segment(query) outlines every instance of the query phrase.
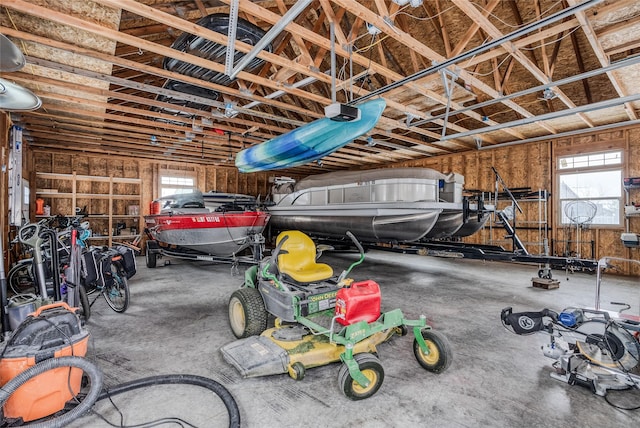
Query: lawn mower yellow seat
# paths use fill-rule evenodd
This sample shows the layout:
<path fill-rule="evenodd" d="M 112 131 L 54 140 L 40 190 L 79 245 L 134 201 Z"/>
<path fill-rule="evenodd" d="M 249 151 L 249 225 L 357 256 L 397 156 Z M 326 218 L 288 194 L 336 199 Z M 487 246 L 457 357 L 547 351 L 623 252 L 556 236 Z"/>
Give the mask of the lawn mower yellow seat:
<path fill-rule="evenodd" d="M 308 283 L 326 280 L 333 276 L 333 270 L 329 265 L 316 262 L 316 250 L 315 243 L 305 234 L 299 231 L 293 230 L 281 232 L 278 236 L 276 242 L 276 246 L 284 236 L 289 236 L 281 248 L 281 252 L 278 256 L 278 269 L 280 273 L 289 277 L 299 283 Z"/>

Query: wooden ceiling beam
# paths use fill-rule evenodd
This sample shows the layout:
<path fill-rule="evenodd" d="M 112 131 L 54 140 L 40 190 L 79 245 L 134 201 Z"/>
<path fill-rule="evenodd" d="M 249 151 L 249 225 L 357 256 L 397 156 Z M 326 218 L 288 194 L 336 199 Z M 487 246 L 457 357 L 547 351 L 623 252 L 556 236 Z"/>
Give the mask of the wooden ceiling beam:
<path fill-rule="evenodd" d="M 608 57 L 625 52 L 633 50 L 640 48 L 640 39 L 636 40 L 633 40 L 623 44 L 605 49 L 604 52 Z"/>
<path fill-rule="evenodd" d="M 581 27 L 595 54 L 601 65 L 604 67 L 610 64 L 610 59 L 604 51 L 592 26 L 586 16 L 585 12 L 581 11 L 575 14 Z M 629 95 L 622 87 L 618 79 L 613 72 L 607 72 L 608 77 L 618 94 L 622 97 Z M 636 120 L 638 117 L 632 104 L 627 102 L 625 105 L 625 112 L 631 120 Z M 579 3 L 577 0 L 567 0 L 570 5 L 575 5 Z"/>
<path fill-rule="evenodd" d="M 578 41 L 575 32 L 572 32 L 570 36 L 573 47 L 574 52 L 580 73 L 584 73 L 586 70 L 583 60 Z M 587 79 L 583 79 L 581 80 L 586 97 L 589 104 L 593 103 L 593 99 L 591 93 L 589 84 Z"/>
<path fill-rule="evenodd" d="M 167 56 L 200 66 L 204 68 L 224 73 L 224 65 L 192 55 L 149 42 L 143 39 L 132 37 L 92 23 L 19 0 L 6 0 L 5 6 L 18 10 L 22 12 L 91 32 L 119 42 L 136 46 L 144 50 L 149 50 L 163 56 Z M 328 100 L 315 96 L 308 92 L 289 87 L 279 87 L 277 83 L 266 79 L 259 79 L 255 75 L 245 72 L 240 72 L 239 77 L 251 81 L 259 80 L 260 84 L 276 90 L 283 90 L 297 96 L 308 97 L 322 104 L 329 104 Z M 323 73 L 314 72 L 276 55 L 269 54 L 269 59 L 276 58 L 276 63 L 280 65 L 287 64 L 292 68 L 298 69 L 306 74 L 312 75 L 321 81 L 329 82 L 331 78 Z M 197 25 L 184 21 L 191 26 L 185 30 L 217 40 L 226 37 Z M 125 4 L 136 9 L 141 7 L 148 13 L 152 13 L 148 7 L 133 2 Z M 186 24 L 178 24 L 179 18 L 169 16 L 172 24 L 186 27 Z M 246 44 L 239 42 L 236 46 L 246 52 L 249 48 Z M 98 0 L 111 5 L 112 1 Z"/>
<path fill-rule="evenodd" d="M 545 74 L 548 78 L 552 77 L 550 64 L 549 59 L 546 53 L 546 42 L 544 38 L 540 42 L 540 46 L 541 54 L 543 65 L 543 70 Z M 537 20 L 540 20 L 542 17 L 542 12 L 540 4 L 540 0 L 534 0 L 534 6 Z M 539 27 L 536 32 L 540 33 L 543 30 Z M 539 67 L 537 61 L 534 61 L 534 64 Z M 534 53 L 534 50 L 529 50 L 528 52 Z"/>
<path fill-rule="evenodd" d="M 96 51 L 78 47 L 27 33 L 0 26 L 0 31 L 4 34 L 64 50 L 92 58 L 98 59 L 105 62 L 119 65 L 121 67 L 139 71 L 163 78 L 176 80 L 230 95 L 238 97 L 245 97 L 252 101 L 259 101 L 265 104 L 272 104 L 283 110 L 292 109 L 297 109 L 290 104 L 253 95 L 247 96 L 240 91 L 235 89 L 205 81 L 178 73 L 168 71 L 161 68 L 149 66 L 132 61 L 110 55 L 100 53 Z M 317 112 L 307 111 L 303 113 L 314 118 L 321 117 Z M 255 79 L 262 82 L 269 79 Z M 105 79 L 110 77 L 106 75 L 102 75 Z M 278 86 L 272 82 L 274 89 Z M 206 116 L 205 111 L 201 115 Z M 71 73 L 74 69 L 69 69 Z"/>
<path fill-rule="evenodd" d="M 612 24 L 605 27 L 596 31 L 596 37 L 600 38 L 616 34 L 627 30 L 637 26 L 640 24 L 640 16 L 636 16 L 629 19 Z"/>
<path fill-rule="evenodd" d="M 205 140 L 194 140 L 190 142 L 181 141 L 181 134 L 176 134 L 160 131 L 152 135 L 156 135 L 161 143 L 161 146 L 151 146 L 148 142 L 149 140 L 147 136 L 138 137 L 138 141 L 142 143 L 145 149 L 161 153 L 172 150 L 172 153 L 187 153 L 190 149 L 192 154 L 199 155 L 201 148 L 200 143 L 210 144 L 212 142 Z M 85 125 L 86 132 L 77 134 L 88 140 L 93 140 L 97 139 L 104 144 L 103 138 L 107 138 L 111 141 L 115 140 L 114 136 L 122 136 L 125 142 L 129 142 L 139 133 L 140 129 L 133 126 L 121 126 L 126 132 L 115 131 L 108 127 L 100 129 L 94 127 L 93 123 L 85 120 L 86 126 Z M 330 164 L 342 165 L 340 166 L 358 165 L 360 160 L 359 152 L 352 149 L 346 148 L 341 153 L 337 152 L 322 160 Z M 218 158 L 226 158 L 228 155 L 228 140 L 224 138 L 220 140 L 218 150 L 221 153 Z M 378 163 L 383 162 L 388 157 L 382 156 L 378 159 L 371 155 L 369 161 Z M 235 149 L 243 142 L 236 142 L 235 138 L 231 138 Z M 405 157 L 398 153 L 395 157 Z"/>
<path fill-rule="evenodd" d="M 336 53 L 347 59 L 351 58 L 354 62 L 366 68 L 371 68 L 378 74 L 389 75 L 391 79 L 400 80 L 404 76 L 387 68 L 383 68 L 378 64 L 361 55 L 351 54 L 344 48 L 336 45 Z M 260 16 L 273 24 L 279 20 L 279 16 L 260 6 L 247 0 L 239 0 L 239 6 L 244 12 Z M 330 50 L 330 40 L 298 25 L 291 23 L 287 29 L 299 33 L 305 40 L 309 40 L 316 44 Z M 380 17 L 357 3 L 348 2 L 346 9 L 356 8 L 356 16 L 360 15 L 365 21 L 381 27 L 387 27 Z M 419 94 L 435 99 L 443 105 L 447 103 L 445 97 L 432 91 L 426 90 L 419 84 L 413 83 L 407 85 Z M 412 114 L 421 118 L 422 112 L 396 102 L 391 99 L 386 98 L 388 107 L 393 108 L 401 112 Z M 425 49 L 429 49 L 414 39 L 409 35 L 397 29 L 386 34 L 391 34 L 402 43 L 408 40 L 412 44 L 417 43 Z M 482 123 L 482 117 L 474 112 L 470 111 L 464 113 Z M 523 138 L 522 134 L 510 130 L 506 130 L 518 138 Z M 427 131 L 423 131 L 432 138 L 438 138 L 437 134 Z M 333 0 L 334 3 L 343 3 L 345 2 Z M 402 37 L 397 37 L 398 33 L 402 33 Z M 220 0 L 227 3 L 231 0 Z M 460 108 L 454 103 L 454 108 Z"/>
<path fill-rule="evenodd" d="M 422 7 L 427 15 L 430 17 L 429 21 L 435 33 L 438 35 L 442 42 L 445 50 L 445 56 L 448 58 L 452 57 L 452 49 L 446 24 L 440 6 L 440 0 L 436 0 L 434 3 L 435 11 L 429 2 L 423 2 Z M 437 17 L 437 24 L 433 17 Z"/>
<path fill-rule="evenodd" d="M 196 24 L 143 4 L 135 2 L 122 2 L 118 0 L 93 0 L 99 3 L 117 10 L 123 9 L 141 16 L 155 21 L 207 39 L 223 45 L 228 45 L 228 36 L 205 28 Z M 256 56 L 275 65 L 293 69 L 304 74 L 312 75 L 320 81 L 330 84 L 330 78 L 324 74 L 315 72 L 309 68 L 297 64 L 293 61 L 263 50 Z M 213 70 L 224 73 L 224 65 L 212 61 L 204 60 L 208 65 L 198 63 L 202 58 L 187 54 L 189 58 L 185 57 L 184 61 Z M 235 41 L 235 49 L 240 52 L 247 53 L 252 50 L 252 46 L 240 41 Z M 168 52 L 156 52 L 179 60 L 184 53 L 172 50 Z M 237 78 L 251 82 L 256 75 L 245 72 L 239 72 Z M 121 43 L 136 44 L 135 40 L 121 40 Z M 118 37 L 118 34 L 106 34 L 106 38 Z"/>
<path fill-rule="evenodd" d="M 477 33 L 480 27 L 479 23 L 473 22 L 464 35 L 460 41 L 453 50 L 448 58 L 451 58 L 461 54 L 473 38 Z M 502 0 L 491 0 L 487 5 L 483 7 L 482 15 L 489 16 L 501 1 Z"/>
<path fill-rule="evenodd" d="M 199 141 L 188 143 L 180 142 L 173 138 L 157 135 L 159 145 L 151 145 L 148 136 L 135 134 L 135 131 L 119 131 L 108 128 L 97 129 L 90 124 L 83 125 L 71 123 L 57 124 L 55 128 L 61 132 L 52 133 L 47 132 L 47 122 L 45 118 L 35 118 L 28 120 L 29 129 L 28 136 L 39 137 L 38 139 L 47 138 L 51 140 L 69 141 L 79 145 L 78 150 L 82 150 L 85 146 L 92 145 L 106 151 L 114 146 L 127 148 L 137 154 L 144 153 L 161 154 L 171 147 L 178 153 L 200 156 L 202 151 L 202 144 L 206 143 L 209 157 L 221 159 L 228 157 L 227 146 L 223 144 L 211 144 L 211 142 Z"/>
<path fill-rule="evenodd" d="M 496 28 L 488 19 L 481 14 L 469 0 L 451 0 L 455 5 L 474 21 L 479 23 L 482 28 L 494 39 L 498 39 L 505 36 L 501 31 Z M 519 49 L 512 42 L 508 42 L 501 45 L 540 82 L 544 84 L 549 82 L 550 78 L 535 64 Z M 555 92 L 558 98 L 569 108 L 575 108 L 576 104 L 558 87 L 550 88 Z M 584 114 L 580 113 L 576 115 L 588 126 L 593 127 L 593 121 Z"/>
<path fill-rule="evenodd" d="M 352 13 L 379 28 L 388 35 L 431 61 L 444 62 L 445 58 L 410 35 L 402 31 L 396 27 L 390 28 L 381 17 L 377 15 L 358 3 L 352 2 L 345 0 L 332 0 Z M 479 79 L 466 72 L 465 70 L 459 70 L 460 76 L 466 81 L 492 97 L 497 98 L 501 95 L 496 90 L 485 84 Z M 445 96 L 429 90 L 425 90 L 419 80 L 415 82 L 409 82 L 404 85 L 417 93 L 433 99 L 443 105 L 447 105 L 448 101 Z M 487 121 L 473 110 L 468 110 L 462 113 L 475 119 L 480 123 L 487 124 Z M 423 113 L 404 105 L 404 110 L 400 110 L 418 117 L 424 117 Z M 533 116 L 532 114 L 523 109 L 515 103 L 507 100 L 504 103 L 519 109 L 524 112 L 523 115 Z M 522 134 L 511 129 L 505 129 L 506 132 L 520 139 L 525 138 Z M 450 107 L 454 110 L 463 109 L 458 103 L 452 102 Z M 393 72 L 393 77 L 394 81 L 400 80 L 406 77 Z M 446 127 L 451 128 L 457 125 L 450 123 Z M 488 140 L 492 140 L 490 136 L 485 136 Z"/>
<path fill-rule="evenodd" d="M 162 114 L 153 113 L 145 111 L 146 116 L 156 117 L 160 119 L 170 120 L 174 122 L 183 122 L 184 126 L 172 124 L 167 124 L 163 122 L 154 122 L 155 125 L 174 131 L 174 133 L 165 134 L 161 133 L 156 129 L 151 129 L 149 135 L 174 135 L 177 131 L 181 137 L 185 132 L 193 132 L 190 120 Z M 97 107 L 103 107 L 105 103 L 92 102 L 67 95 L 43 92 L 42 96 L 45 100 L 52 99 L 73 104 L 93 105 Z M 204 131 L 203 127 L 203 131 L 195 132 L 197 139 L 201 135 L 215 138 L 217 134 L 212 131 Z M 113 109 L 116 111 L 126 112 L 135 115 L 143 114 L 139 111 L 123 107 Z M 212 127 L 229 131 L 238 135 L 238 130 L 221 126 L 217 124 Z M 137 127 L 125 128 L 128 133 L 140 129 Z M 108 94 L 108 91 L 100 90 L 96 90 L 97 93 Z M 113 115 L 106 115 L 105 119 L 113 119 Z M 111 122 L 102 122 L 107 128 Z M 239 144 L 235 144 L 234 149 L 240 149 Z M 252 133 L 257 136 L 261 136 L 264 134 L 258 133 Z M 108 103 L 108 106 L 113 108 L 116 106 Z M 141 125 L 143 123 L 137 122 L 133 122 L 137 125 Z M 398 156 L 391 153 L 391 157 Z M 121 96 L 118 94 L 111 94 L 115 96 Z M 78 113 L 72 110 L 71 113 Z M 225 140 L 220 142 L 224 143 L 226 139 Z"/>

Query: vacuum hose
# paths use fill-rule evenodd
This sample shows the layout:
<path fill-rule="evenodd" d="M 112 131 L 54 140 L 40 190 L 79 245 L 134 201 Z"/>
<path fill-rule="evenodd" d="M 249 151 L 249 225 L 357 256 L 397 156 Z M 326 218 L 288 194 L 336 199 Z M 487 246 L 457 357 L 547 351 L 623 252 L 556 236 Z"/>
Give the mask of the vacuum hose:
<path fill-rule="evenodd" d="M 176 384 L 186 384 L 198 386 L 208 389 L 220 397 L 228 411 L 230 428 L 240 428 L 240 413 L 239 408 L 233 396 L 223 385 L 209 378 L 194 375 L 178 374 L 153 376 L 121 384 L 109 390 L 102 390 L 103 376 L 98 367 L 85 358 L 68 356 L 48 359 L 33 366 L 13 378 L 0 389 L 0 408 L 18 388 L 31 379 L 49 370 L 64 367 L 72 367 L 81 369 L 90 379 L 91 389 L 82 402 L 69 412 L 53 419 L 38 423 L 22 425 L 29 428 L 62 428 L 89 411 L 95 402 L 103 399 L 139 388 L 157 385 Z"/>
<path fill-rule="evenodd" d="M 102 388 L 103 376 L 98 367 L 85 358 L 70 356 L 53 358 L 41 362 L 29 368 L 16 376 L 4 385 L 0 390 L 0 405 L 1 407 L 18 388 L 31 379 L 47 371 L 63 367 L 68 367 L 79 368 L 89 377 L 91 385 L 91 389 L 82 402 L 70 411 L 60 416 L 53 419 L 38 423 L 22 425 L 31 428 L 60 428 L 67 425 L 90 410 L 96 401 Z"/>
<path fill-rule="evenodd" d="M 157 385 L 176 384 L 187 384 L 194 385 L 206 388 L 210 390 L 220 397 L 228 411 L 229 417 L 229 428 L 240 428 L 240 412 L 237 404 L 234 398 L 228 390 L 221 384 L 211 379 L 201 376 L 182 374 L 173 374 L 171 375 L 165 375 L 153 376 L 124 383 L 100 394 L 97 400 L 99 400 L 139 388 Z"/>

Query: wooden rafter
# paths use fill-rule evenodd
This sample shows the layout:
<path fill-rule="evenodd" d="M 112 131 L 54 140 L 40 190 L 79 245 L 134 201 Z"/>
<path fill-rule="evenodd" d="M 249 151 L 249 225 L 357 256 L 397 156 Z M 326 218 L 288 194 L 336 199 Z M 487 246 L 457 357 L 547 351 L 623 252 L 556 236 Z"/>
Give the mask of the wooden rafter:
<path fill-rule="evenodd" d="M 602 66 L 605 66 L 609 64 L 609 58 L 602 48 L 594 31 L 584 12 L 578 12 L 576 16 L 597 58 Z M 608 72 L 607 75 L 609 78 L 615 89 L 620 96 L 624 96 L 628 95 L 621 85 L 617 77 L 612 72 Z M 638 117 L 632 104 L 627 102 L 625 110 L 631 120 L 636 120 Z M 576 0 L 567 0 L 570 5 L 574 5 L 578 3 Z"/>
<path fill-rule="evenodd" d="M 475 149 L 474 132 L 488 145 L 584 127 L 583 123 L 559 120 L 540 122 L 523 121 L 527 126 L 506 128 L 499 123 L 515 118 L 537 119 L 532 113 L 560 106 L 559 100 L 538 100 L 533 92 L 510 100 L 501 97 L 538 82 L 548 83 L 562 64 L 562 75 L 594 71 L 594 55 L 602 67 L 608 65 L 612 54 L 619 60 L 640 48 L 631 31 L 639 25 L 640 17 L 623 20 L 625 8 L 635 8 L 636 0 L 616 0 L 535 30 L 515 40 L 460 61 L 448 68 L 457 83 L 450 113 L 443 115 L 449 101 L 437 73 L 409 81 L 406 77 L 502 36 L 486 21 L 524 25 L 522 17 L 540 19 L 549 5 L 541 1 L 482 0 L 425 1 L 420 7 L 402 6 L 390 0 L 317 0 L 275 37 L 272 52 L 257 53 L 264 64 L 255 71 L 243 72 L 227 87 L 163 69 L 163 58 L 168 56 L 217 73 L 224 72 L 222 64 L 170 48 L 183 31 L 226 46 L 226 36 L 195 24 L 201 17 L 216 13 L 228 13 L 230 1 L 174 0 L 125 2 L 113 0 L 96 0 L 95 10 L 102 16 L 81 15 L 77 9 L 64 8 L 64 3 L 76 1 L 42 2 L 34 0 L 3 0 L 5 15 L 0 20 L 0 32 L 23 44 L 29 66 L 18 72 L 7 73 L 7 78 L 37 92 L 43 101 L 42 110 L 20 114 L 21 122 L 31 128 L 28 142 L 44 147 L 71 147 L 85 140 L 89 151 L 123 154 L 137 147 L 141 156 L 220 164 L 228 161 L 228 149 L 213 128 L 231 133 L 234 152 L 324 116 L 323 107 L 331 102 L 331 77 L 329 73 L 329 22 L 335 23 L 338 64 L 350 69 L 335 82 L 340 102 L 364 96 L 388 84 L 403 83 L 382 94 L 388 105 L 375 129 L 322 160 L 324 168 L 335 169 L 382 164 Z M 293 6 L 294 0 L 253 1 L 238 0 L 240 17 L 267 31 Z M 634 75 L 620 70 L 609 74 L 612 85 L 604 85 L 595 98 L 590 78 L 581 80 L 584 90 L 571 92 L 572 101 L 582 106 L 632 90 Z M 168 90 L 164 82 L 170 79 L 218 93 L 210 99 Z M 620 107 L 609 108 L 605 115 L 588 115 L 600 124 L 638 117 L 633 105 L 628 103 L 626 116 Z M 471 91 L 474 103 L 496 100 L 491 107 L 473 109 L 463 91 Z M 192 138 L 184 136 L 199 119 L 207 119 Z M 177 107 L 166 99 L 182 100 L 199 108 Z M 299 167 L 296 171 L 319 172 L 318 164 Z M 231 101 L 238 115 L 225 115 L 226 103 Z M 253 47 L 237 42 L 237 52 L 246 53 Z M 367 26 L 372 24 L 383 32 L 372 37 Z M 149 137 L 155 134 L 162 146 L 150 146 Z M 584 33 L 592 46 L 598 46 L 592 51 L 584 48 Z M 379 146 L 367 144 L 367 135 L 380 142 Z M 446 141 L 440 141 L 441 130 L 447 128 Z M 71 39 L 82 33 L 77 45 Z M 418 117 L 424 125 L 411 124 Z M 533 102 L 547 105 L 525 107 Z M 251 139 L 243 138 L 251 128 Z M 456 139 L 455 132 L 468 136 Z M 575 50 L 579 40 L 583 50 Z M 482 132 L 487 125 L 493 132 Z"/>
<path fill-rule="evenodd" d="M 481 14 L 469 0 L 452 0 L 455 5 L 459 8 L 473 20 L 480 23 L 480 26 L 491 35 L 495 40 L 504 36 L 492 23 Z M 519 62 L 541 83 L 546 83 L 550 80 L 538 66 L 534 63 L 520 50 L 516 48 L 511 42 L 501 45 Z M 576 104 L 558 87 L 550 88 L 555 92 L 559 99 L 569 108 L 575 108 Z M 576 115 L 586 124 L 591 127 L 595 125 L 583 112 Z"/>

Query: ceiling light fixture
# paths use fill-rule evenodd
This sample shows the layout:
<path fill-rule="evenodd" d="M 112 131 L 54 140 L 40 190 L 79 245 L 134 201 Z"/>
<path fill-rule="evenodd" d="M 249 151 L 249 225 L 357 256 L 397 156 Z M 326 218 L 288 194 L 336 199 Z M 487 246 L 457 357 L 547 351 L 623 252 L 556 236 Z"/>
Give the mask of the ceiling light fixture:
<path fill-rule="evenodd" d="M 2 34 L 0 34 L 0 71 L 10 72 L 17 71 L 24 67 L 26 63 L 25 57 L 17 46 L 8 38 Z"/>
<path fill-rule="evenodd" d="M 557 97 L 557 95 L 551 88 L 547 88 L 543 90 L 543 99 L 546 100 L 551 100 Z"/>

